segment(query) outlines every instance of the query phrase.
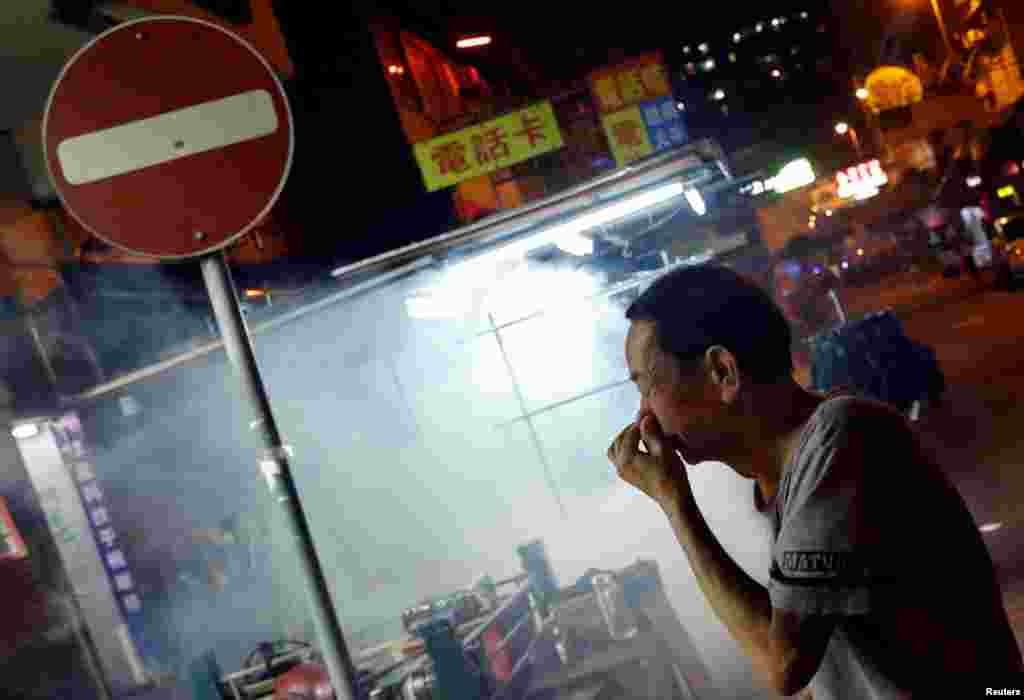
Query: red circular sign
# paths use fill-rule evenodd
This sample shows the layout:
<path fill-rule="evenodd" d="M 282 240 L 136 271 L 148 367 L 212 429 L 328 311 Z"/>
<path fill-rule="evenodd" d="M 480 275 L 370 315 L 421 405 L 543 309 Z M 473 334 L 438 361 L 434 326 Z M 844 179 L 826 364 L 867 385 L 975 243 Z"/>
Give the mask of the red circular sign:
<path fill-rule="evenodd" d="M 111 244 L 131 252 L 166 259 L 182 259 L 214 252 L 228 246 L 261 221 L 279 197 L 290 169 L 294 143 L 292 118 L 284 89 L 268 62 L 241 38 L 212 23 L 184 17 L 157 17 L 121 24 L 95 38 L 68 62 L 52 89 L 43 123 L 43 141 L 49 174 L 67 211 L 88 230 Z"/>

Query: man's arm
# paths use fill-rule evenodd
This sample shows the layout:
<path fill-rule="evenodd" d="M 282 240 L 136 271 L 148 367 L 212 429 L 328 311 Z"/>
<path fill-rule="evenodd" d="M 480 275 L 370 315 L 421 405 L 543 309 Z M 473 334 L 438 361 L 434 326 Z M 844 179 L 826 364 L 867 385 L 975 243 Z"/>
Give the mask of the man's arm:
<path fill-rule="evenodd" d="M 755 671 L 775 690 L 784 695 L 794 695 L 808 684 L 820 665 L 835 623 L 831 616 L 801 614 L 772 608 L 767 589 L 754 580 L 731 558 L 711 531 L 697 505 L 688 483 L 677 488 L 675 497 L 662 499 L 660 504 L 668 517 L 676 537 L 687 556 L 700 587 L 712 608 L 742 649 L 752 660 Z"/>
<path fill-rule="evenodd" d="M 709 528 L 698 507 L 685 474 L 686 467 L 660 434 L 660 429 L 642 434 L 650 454 L 641 454 L 638 450 L 641 433 L 640 425 L 634 423 L 617 436 L 607 453 L 622 479 L 648 494 L 668 516 L 676 537 L 688 558 L 699 585 L 712 608 L 733 637 L 752 660 L 755 671 L 775 690 L 785 695 L 792 695 L 807 685 L 819 666 L 835 624 L 835 617 L 823 615 L 806 615 L 773 608 L 767 589 L 749 577 L 726 552 Z"/>

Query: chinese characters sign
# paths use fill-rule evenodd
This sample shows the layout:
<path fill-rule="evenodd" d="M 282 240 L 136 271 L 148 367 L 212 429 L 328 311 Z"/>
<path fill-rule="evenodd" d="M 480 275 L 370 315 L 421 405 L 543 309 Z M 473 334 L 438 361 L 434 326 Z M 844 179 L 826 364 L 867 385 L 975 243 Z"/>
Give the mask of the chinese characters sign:
<path fill-rule="evenodd" d="M 601 69 L 590 74 L 588 81 L 613 154 L 618 165 L 622 166 L 651 154 L 683 145 L 688 139 L 683 121 L 672 96 L 672 90 L 660 54 L 652 52 L 623 64 Z"/>
<path fill-rule="evenodd" d="M 602 120 L 612 153 L 620 166 L 651 154 L 654 150 L 649 138 L 647 129 L 642 117 L 640 107 L 634 106 L 624 110 L 602 117 Z"/>
<path fill-rule="evenodd" d="M 76 485 L 99 551 L 99 555 L 133 636 L 139 640 L 140 622 L 138 618 L 142 611 L 142 601 L 135 587 L 129 564 L 121 547 L 118 536 L 113 526 L 103 490 L 86 449 L 80 423 L 74 414 L 69 414 L 54 424 L 54 432 L 70 476 Z"/>
<path fill-rule="evenodd" d="M 685 144 L 688 140 L 688 135 L 680 113 L 671 97 L 644 102 L 601 118 L 616 162 L 621 166 L 653 153 L 665 151 Z"/>
<path fill-rule="evenodd" d="M 629 107 L 661 98 L 670 98 L 672 94 L 666 71 L 659 54 L 651 53 L 620 65 L 601 69 L 590 74 L 588 80 L 599 114 L 606 115 L 617 112 Z"/>
<path fill-rule="evenodd" d="M 659 152 L 682 145 L 688 141 L 688 137 L 681 114 L 672 98 L 668 97 L 642 103 L 641 111 L 654 152 Z"/>
<path fill-rule="evenodd" d="M 119 542 L 113 530 L 111 513 L 108 509 L 109 497 L 93 469 L 93 462 L 85 447 L 82 428 L 74 413 L 59 418 L 39 421 L 36 436 L 18 440 L 16 444 L 34 489 L 71 589 L 79 601 L 82 620 L 93 638 L 95 654 L 112 687 L 133 688 L 147 681 L 146 672 L 139 655 L 141 649 L 142 611 L 131 613 L 136 600 L 124 598 L 129 594 L 137 595 L 140 608 L 144 604 L 137 591 L 117 591 L 110 573 L 111 566 L 120 567 L 120 559 L 115 555 L 113 563 L 107 558 L 111 548 L 104 543 L 103 538 L 117 546 Z M 105 522 L 104 532 L 97 532 L 94 521 Z"/>
<path fill-rule="evenodd" d="M 564 145 L 551 104 L 543 102 L 481 124 L 414 145 L 414 151 L 428 191 L 434 191 L 454 185 L 461 181 L 484 175 L 557 149 Z"/>

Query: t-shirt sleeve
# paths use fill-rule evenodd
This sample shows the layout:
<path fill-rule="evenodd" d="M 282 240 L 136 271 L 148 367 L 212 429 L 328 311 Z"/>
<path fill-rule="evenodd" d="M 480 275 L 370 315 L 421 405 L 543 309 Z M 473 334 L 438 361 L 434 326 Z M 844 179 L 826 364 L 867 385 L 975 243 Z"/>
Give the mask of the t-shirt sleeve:
<path fill-rule="evenodd" d="M 881 587 L 891 585 L 893 570 L 882 544 L 884 534 L 895 515 L 884 494 L 873 483 L 872 475 L 891 464 L 890 448 L 898 450 L 906 427 L 898 417 L 872 405 L 865 407 L 842 400 L 819 414 L 805 433 L 795 459 L 780 487 L 781 513 L 778 535 L 773 547 L 769 591 L 773 607 L 808 614 L 860 615 L 868 613 Z"/>

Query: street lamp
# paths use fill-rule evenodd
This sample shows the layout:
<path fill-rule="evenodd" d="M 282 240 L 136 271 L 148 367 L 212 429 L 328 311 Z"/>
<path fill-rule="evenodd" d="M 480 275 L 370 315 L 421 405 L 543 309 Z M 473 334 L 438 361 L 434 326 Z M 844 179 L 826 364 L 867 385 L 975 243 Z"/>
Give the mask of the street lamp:
<path fill-rule="evenodd" d="M 840 122 L 835 125 L 835 131 L 838 135 L 843 136 L 849 134 L 849 137 L 858 155 L 861 156 L 862 152 L 860 141 L 856 129 L 852 128 L 847 122 Z"/>
<path fill-rule="evenodd" d="M 942 37 L 947 50 L 951 57 L 953 53 L 953 49 L 948 32 L 940 7 L 938 0 L 931 0 L 931 5 L 941 32 Z"/>

